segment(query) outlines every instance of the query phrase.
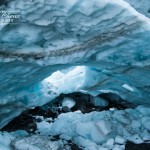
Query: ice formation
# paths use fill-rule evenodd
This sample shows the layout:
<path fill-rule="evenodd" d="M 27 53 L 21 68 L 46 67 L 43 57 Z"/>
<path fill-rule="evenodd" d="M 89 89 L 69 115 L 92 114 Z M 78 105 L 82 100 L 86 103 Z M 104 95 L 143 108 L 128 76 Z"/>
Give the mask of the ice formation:
<path fill-rule="evenodd" d="M 150 1 L 144 0 L 135 0 L 129 1 L 131 0 L 124 0 L 126 1 L 139 12 L 143 14 L 148 17 L 150 17 Z"/>
<path fill-rule="evenodd" d="M 38 0 L 34 1 L 30 0 L 10 0 L 6 5 L 0 5 L 0 11 L 15 13 L 21 17 L 14 22 L 8 23 L 0 22 L 0 114 L 0 129 L 23 111 L 29 108 L 45 104 L 58 96 L 62 93 L 66 94 L 74 92 L 80 92 L 91 95 L 95 97 L 104 93 L 112 93 L 118 96 L 115 100 L 120 103 L 124 103 L 129 106 L 146 105 L 150 105 L 150 43 L 150 14 L 149 1 L 131 0 L 89 0 Z M 111 121 L 106 123 L 111 125 L 106 126 L 105 120 L 101 121 L 101 119 L 97 118 L 97 112 L 85 115 L 79 114 L 68 114 L 68 121 L 72 120 L 72 116 L 76 118 L 78 122 L 74 122 L 75 128 L 69 131 L 64 129 L 61 134 L 62 138 L 72 138 L 72 134 L 75 135 L 74 142 L 84 141 L 81 144 L 91 143 L 91 146 L 98 146 L 94 143 L 100 143 L 107 140 L 106 145 L 110 145 L 115 141 L 112 139 L 108 141 L 107 135 L 115 131 L 109 128 L 114 126 Z M 138 138 L 139 142 L 143 141 L 149 129 L 149 118 L 145 116 L 139 121 L 134 120 L 131 125 L 136 126 L 135 133 L 131 140 Z M 134 113 L 136 115 L 127 117 L 128 112 L 117 112 L 112 115 L 112 111 L 104 112 L 114 119 L 121 126 L 125 124 L 127 127 L 132 118 L 142 114 L 146 115 L 145 109 L 141 109 L 142 112 Z M 80 119 L 81 115 L 88 123 L 87 129 L 84 133 L 80 132 L 80 126 L 84 127 L 84 120 Z M 119 133 L 119 137 L 114 138 L 116 143 L 124 143 L 125 138 L 122 139 L 123 134 Z M 61 115 L 53 124 L 60 124 L 61 118 L 66 119 L 66 115 Z M 138 128 L 143 123 L 144 136 L 140 134 Z M 97 130 L 103 130 L 103 133 L 97 135 Z M 59 128 L 52 134 L 60 133 Z M 93 119 L 100 121 L 96 123 L 90 121 Z M 120 115 L 119 121 L 114 114 Z M 125 131 L 126 137 L 131 134 Z M 94 131 L 91 133 L 88 128 L 90 128 Z M 6 142 L 10 144 L 11 138 Z M 73 125 L 68 123 L 66 127 Z M 1 137 L 6 136 L 1 133 Z M 39 137 L 44 142 L 43 137 Z M 62 125 L 66 124 L 63 120 Z M 6 144 L 2 143 L 3 148 Z M 100 112 L 98 116 L 102 116 Z"/>
<path fill-rule="evenodd" d="M 38 123 L 37 122 L 38 129 L 41 134 L 44 134 L 44 130 L 48 135 L 60 135 L 61 138 L 65 140 L 72 140 L 79 145 L 84 148 L 90 150 L 99 150 L 102 148 L 106 148 L 107 150 L 111 149 L 115 149 L 115 147 L 118 147 L 118 149 L 124 149 L 124 145 L 127 140 L 137 143 L 137 144 L 142 143 L 147 140 L 150 140 L 150 135 L 149 133 L 150 129 L 149 127 L 150 119 L 149 115 L 150 111 L 149 107 L 145 106 L 139 106 L 135 109 L 118 110 L 112 111 L 94 112 L 87 114 L 83 114 L 80 112 L 61 114 L 54 122 L 49 124 L 49 129 L 44 127 L 45 121 Z"/>
<path fill-rule="evenodd" d="M 150 116 L 149 118 L 150 112 L 150 108 L 143 105 L 141 105 L 134 109 L 117 110 L 113 110 L 98 112 L 92 112 L 87 114 L 83 114 L 79 111 L 66 113 L 59 115 L 57 119 L 55 119 L 53 123 L 50 123 L 45 119 L 41 122 L 37 124 L 39 134 L 34 135 L 30 135 L 26 132 L 21 130 L 14 132 L 9 133 L 5 132 L 0 132 L 0 147 L 4 150 L 11 150 L 12 145 L 16 150 L 60 150 L 58 149 L 71 150 L 64 145 L 70 140 L 77 144 L 80 147 L 86 150 L 124 150 L 126 141 L 131 141 L 138 144 L 145 142 L 150 142 Z M 58 134 L 61 140 L 53 141 L 51 136 L 57 136 Z"/>

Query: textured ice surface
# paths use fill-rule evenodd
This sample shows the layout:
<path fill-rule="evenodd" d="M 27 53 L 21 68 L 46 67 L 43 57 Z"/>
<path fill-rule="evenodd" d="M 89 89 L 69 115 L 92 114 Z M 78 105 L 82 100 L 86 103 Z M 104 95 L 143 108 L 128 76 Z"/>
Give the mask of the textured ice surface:
<path fill-rule="evenodd" d="M 73 98 L 64 97 L 64 99 L 62 101 L 62 105 L 63 107 L 67 106 L 69 108 L 73 108 L 71 107 L 75 106 L 76 103 L 75 100 L 71 99 Z"/>
<path fill-rule="evenodd" d="M 97 96 L 97 97 L 92 98 L 91 102 L 96 106 L 102 106 L 103 107 L 108 106 L 108 101 L 105 99 L 101 98 Z"/>
<path fill-rule="evenodd" d="M 0 132 L 0 149 L 3 150 L 12 150 L 12 146 L 14 150 L 57 150 L 62 148 L 63 144 L 60 139 L 60 141 L 50 141 L 50 137 L 46 136 L 36 135 L 29 136 L 25 131 L 19 130 L 18 131 L 10 133 L 4 132 Z"/>
<path fill-rule="evenodd" d="M 149 114 L 150 109 L 146 106 L 139 106 L 138 108 L 132 109 L 119 110 L 111 111 L 93 112 L 86 114 L 82 114 L 82 113 L 78 111 L 76 112 L 72 112 L 59 115 L 57 119 L 55 119 L 54 123 L 49 123 L 49 128 L 48 130 L 47 125 L 43 120 L 43 124 L 44 125 L 40 126 L 38 124 L 42 124 L 37 122 L 39 133 L 43 134 L 45 130 L 46 132 L 47 130 L 46 134 L 53 135 L 59 135 L 61 139 L 69 140 L 73 140 L 76 144 L 85 148 L 87 148 L 91 147 L 91 149 L 96 150 L 104 147 L 105 148 L 109 150 L 109 149 L 113 149 L 116 147 L 123 149 L 126 142 L 128 140 L 138 144 L 150 140 L 150 136 L 149 132 L 150 130 L 149 125 L 150 121 L 149 117 L 145 117 Z M 143 110 L 147 109 L 147 111 L 146 112 Z"/>
<path fill-rule="evenodd" d="M 150 17 L 150 1 L 146 0 L 131 0 L 133 1 L 129 0 L 124 0 L 126 1 L 132 6 L 139 12 L 143 14 L 148 17 Z"/>
<path fill-rule="evenodd" d="M 124 150 L 126 142 L 129 141 L 139 144 L 145 142 L 150 142 L 150 130 L 149 126 L 150 122 L 150 117 L 148 117 L 150 112 L 150 107 L 148 106 L 140 105 L 134 109 L 116 110 L 111 110 L 99 112 L 93 112 L 84 114 L 79 111 L 61 114 L 54 120 L 50 124 L 46 117 L 41 123 L 37 123 L 37 130 L 39 134 L 32 135 L 28 135 L 28 133 L 24 131 L 20 130 L 10 133 L 4 132 L 0 132 L 0 148 L 4 150 L 11 150 L 11 147 L 13 147 L 17 150 L 54 150 L 63 149 L 65 144 L 70 140 L 78 146 L 88 150 L 114 150 L 118 149 L 120 150 Z M 51 136 L 59 136 L 60 139 L 54 141 Z"/>
<path fill-rule="evenodd" d="M 142 104 L 150 104 L 150 73 L 149 69 L 150 59 L 150 47 L 149 43 L 150 35 L 150 22 L 149 15 L 146 11 L 148 10 L 149 2 L 142 3 L 141 1 L 135 0 L 131 2 L 120 0 L 93 0 L 89 1 L 85 0 L 54 0 L 50 1 L 46 0 L 29 1 L 19 0 L 8 1 L 7 6 L 0 6 L 0 10 L 12 11 L 17 11 L 22 18 L 15 23 L 0 25 L 0 112 L 0 127 L 4 126 L 14 117 L 18 115 L 24 110 L 30 107 L 44 104 L 50 101 L 61 93 L 66 93 L 80 91 L 96 96 L 102 93 L 114 93 L 120 96 L 124 101 L 135 105 Z M 46 83 L 44 79 L 51 75 L 55 71 L 79 65 L 87 67 L 87 71 L 82 73 L 78 70 L 71 72 L 69 76 L 61 71 L 58 77 L 60 84 L 56 81 L 53 85 Z M 130 6 L 127 2 L 131 4 Z"/>
<path fill-rule="evenodd" d="M 21 16 L 21 18 L 17 24 L 2 25 L 0 33 L 1 37 L 0 41 L 1 45 L 1 58 L 3 59 L 8 58 L 33 61 L 34 60 L 39 63 L 46 64 L 62 63 L 87 61 L 88 60 L 105 60 L 113 62 L 125 64 L 129 63 L 138 65 L 148 63 L 147 52 L 149 47 L 148 42 L 150 23 L 149 19 L 139 13 L 135 10 L 127 3 L 122 0 L 105 1 L 95 0 L 88 2 L 85 0 L 80 1 L 80 0 L 71 1 L 67 0 L 60 1 L 56 0 L 53 3 L 45 1 L 31 1 L 15 0 L 10 2 L 6 8 L 2 6 L 1 10 L 12 11 L 17 10 Z M 141 63 L 137 60 L 142 59 Z"/>

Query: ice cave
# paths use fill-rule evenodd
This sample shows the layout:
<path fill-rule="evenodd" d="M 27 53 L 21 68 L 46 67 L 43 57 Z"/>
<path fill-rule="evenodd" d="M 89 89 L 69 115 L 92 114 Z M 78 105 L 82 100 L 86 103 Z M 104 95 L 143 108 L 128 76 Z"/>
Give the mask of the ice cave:
<path fill-rule="evenodd" d="M 0 150 L 150 150 L 150 0 L 0 0 Z"/>

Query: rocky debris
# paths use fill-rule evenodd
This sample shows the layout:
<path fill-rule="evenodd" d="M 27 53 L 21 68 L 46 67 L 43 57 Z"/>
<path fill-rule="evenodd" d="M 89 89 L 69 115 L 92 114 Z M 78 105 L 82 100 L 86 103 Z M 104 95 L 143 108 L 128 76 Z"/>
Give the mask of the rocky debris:
<path fill-rule="evenodd" d="M 31 133 L 35 132 L 36 128 L 35 118 L 33 116 L 32 117 L 30 113 L 26 112 L 23 113 L 19 116 L 12 120 L 11 122 L 1 129 L 1 131 L 6 131 L 10 132 L 18 130 L 24 130 L 30 133 Z"/>
<path fill-rule="evenodd" d="M 58 115 L 62 113 L 72 112 L 80 110 L 83 113 L 88 113 L 94 111 L 99 111 L 108 110 L 114 108 L 120 110 L 120 109 L 124 109 L 127 107 L 121 104 L 118 104 L 110 100 L 107 106 L 98 106 L 93 104 L 92 101 L 92 100 L 96 98 L 90 95 L 77 92 L 76 93 L 66 94 L 62 94 L 51 102 L 41 107 L 36 107 L 33 109 L 28 110 L 24 112 L 13 120 L 7 125 L 3 128 L 0 130 L 5 131 L 10 131 L 8 132 L 19 130 L 25 130 L 30 133 L 34 133 L 37 128 L 36 126 L 36 122 L 40 122 L 44 119 L 49 118 L 48 122 L 53 122 L 54 119 L 57 118 Z M 106 102 L 104 98 L 99 97 L 97 97 L 96 100 L 100 100 L 102 99 Z M 106 96 L 102 95 L 102 97 L 105 97 L 106 99 L 110 99 Z"/>
<path fill-rule="evenodd" d="M 30 134 L 39 134 L 38 130 L 37 129 L 37 123 L 41 123 L 46 121 L 49 127 L 49 123 L 52 123 L 60 114 L 69 112 L 80 111 L 84 114 L 84 113 L 88 113 L 93 111 L 114 110 L 122 110 L 127 107 L 121 104 L 119 106 L 118 104 L 112 101 L 106 96 L 102 95 L 103 98 L 100 96 L 95 99 L 97 100 L 101 100 L 101 98 L 106 102 L 110 101 L 109 102 L 107 106 L 99 106 L 95 105 L 92 103 L 93 97 L 87 94 L 77 93 L 74 93 L 70 94 L 62 94 L 51 102 L 41 107 L 36 107 L 27 111 L 24 112 L 19 116 L 13 120 L 6 126 L 2 129 L 0 130 L 10 132 L 20 130 L 24 130 L 28 132 Z M 83 148 L 80 148 L 70 140 L 63 142 L 65 143 L 63 147 L 66 150 L 79 150 Z M 97 123 L 96 126 L 101 129 L 102 127 L 102 132 L 106 131 L 106 133 L 104 133 L 104 135 L 106 134 L 107 135 L 107 131 L 109 134 L 109 126 L 107 130 L 104 128 L 108 126 L 104 123 Z M 115 140 L 116 143 L 119 144 L 125 143 L 124 139 L 118 136 Z M 61 138 L 58 134 L 57 136 L 53 136 L 50 140 L 53 141 L 57 141 L 61 140 Z M 130 143 L 132 142 L 127 142 L 126 149 L 133 150 L 135 149 L 131 149 L 131 145 L 138 146 L 135 144 Z M 121 117 L 119 117 L 124 119 L 119 121 L 125 123 L 127 122 L 126 118 Z M 143 110 L 140 106 L 139 108 L 141 111 Z M 105 99 L 105 98 L 108 100 L 105 101 Z M 116 114 L 117 117 L 119 115 L 117 114 Z M 96 140 L 98 139 L 93 138 Z M 115 116 L 115 112 L 114 115 Z"/>

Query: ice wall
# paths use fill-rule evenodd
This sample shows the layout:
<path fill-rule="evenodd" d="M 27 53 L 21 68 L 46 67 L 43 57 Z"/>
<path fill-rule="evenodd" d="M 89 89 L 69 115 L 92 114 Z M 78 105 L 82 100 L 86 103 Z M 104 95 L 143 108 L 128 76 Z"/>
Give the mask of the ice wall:
<path fill-rule="evenodd" d="M 150 48 L 149 44 L 150 34 L 150 21 L 149 16 L 144 10 L 144 5 L 139 5 L 138 0 L 133 2 L 128 3 L 122 0 L 64 0 L 39 0 L 35 1 L 14 0 L 7 2 L 7 5 L 1 5 L 0 10 L 7 13 L 19 15 L 20 17 L 10 23 L 4 23 L 1 19 L 0 32 L 0 116 L 0 126 L 3 126 L 24 110 L 28 108 L 43 104 L 51 100 L 52 95 L 45 94 L 46 89 L 41 85 L 41 81 L 56 71 L 73 66 L 79 65 L 83 65 L 89 68 L 89 75 L 93 69 L 98 75 L 96 78 L 97 82 L 93 86 L 93 84 L 79 88 L 80 91 L 96 95 L 103 92 L 110 92 L 119 94 L 127 102 L 135 104 L 150 104 L 150 87 L 149 78 L 150 72 L 149 68 L 150 60 Z M 4 16 L 4 20 L 8 14 Z"/>
<path fill-rule="evenodd" d="M 124 0 L 126 1 L 139 12 L 143 14 L 148 17 L 150 17 L 150 1 L 144 0 L 131 0 L 133 1 L 129 0 Z"/>

